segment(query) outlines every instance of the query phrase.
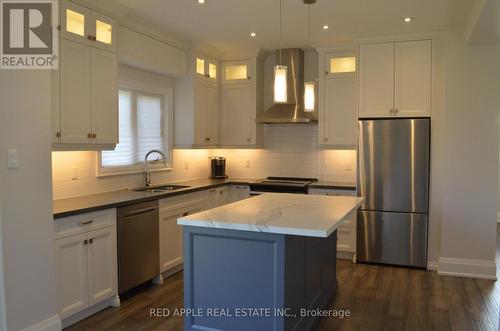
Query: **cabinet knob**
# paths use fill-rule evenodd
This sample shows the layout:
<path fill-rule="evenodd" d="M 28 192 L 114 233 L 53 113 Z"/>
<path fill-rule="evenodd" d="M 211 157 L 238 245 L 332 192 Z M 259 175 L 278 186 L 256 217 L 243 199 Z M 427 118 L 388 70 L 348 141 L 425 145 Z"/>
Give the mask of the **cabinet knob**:
<path fill-rule="evenodd" d="M 92 133 L 88 133 L 87 137 L 90 139 L 92 138 Z"/>
<path fill-rule="evenodd" d="M 206 136 L 205 141 L 210 141 L 210 139 L 211 138 L 207 137 Z"/>
<path fill-rule="evenodd" d="M 86 238 L 83 242 L 83 245 L 87 245 L 88 244 L 88 240 Z"/>
<path fill-rule="evenodd" d="M 92 137 L 94 140 L 97 136 L 97 134 L 93 134 Z"/>
<path fill-rule="evenodd" d="M 328 75 L 330 73 L 327 71 L 325 71 L 325 75 Z"/>
<path fill-rule="evenodd" d="M 398 109 L 394 109 L 394 114 L 397 114 L 398 113 Z"/>
<path fill-rule="evenodd" d="M 250 142 L 252 140 L 249 138 L 247 138 L 247 142 Z"/>
<path fill-rule="evenodd" d="M 189 213 L 188 212 L 184 212 L 182 215 L 182 217 L 185 217 L 189 215 Z"/>
<path fill-rule="evenodd" d="M 61 132 L 57 132 L 56 135 L 56 137 L 60 138 L 61 136 Z"/>
<path fill-rule="evenodd" d="M 89 244 L 91 244 L 93 243 L 93 239 L 91 239 L 93 238 L 89 239 L 88 243 L 89 241 Z"/>
<path fill-rule="evenodd" d="M 93 40 L 93 39 L 92 35 L 89 35 L 87 36 L 88 40 Z"/>
<path fill-rule="evenodd" d="M 324 139 L 325 142 L 329 140 L 328 139 L 326 136 Z"/>
<path fill-rule="evenodd" d="M 96 36 L 92 36 L 92 40 L 95 41 L 96 41 Z"/>
<path fill-rule="evenodd" d="M 250 80 L 252 78 L 249 76 L 247 76 L 247 80 Z"/>

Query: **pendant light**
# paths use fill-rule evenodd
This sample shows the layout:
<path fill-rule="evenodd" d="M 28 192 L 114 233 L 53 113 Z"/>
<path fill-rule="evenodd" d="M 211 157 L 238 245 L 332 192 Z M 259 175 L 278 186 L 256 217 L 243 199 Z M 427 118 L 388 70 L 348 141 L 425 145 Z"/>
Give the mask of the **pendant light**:
<path fill-rule="evenodd" d="M 287 103 L 287 73 L 288 69 L 286 65 L 282 65 L 282 59 L 281 54 L 282 46 L 281 41 L 282 43 L 282 0 L 280 0 L 280 26 L 279 55 L 279 63 L 274 68 L 274 103 Z"/>
<path fill-rule="evenodd" d="M 316 82 L 314 81 L 304 82 L 304 112 L 315 112 L 316 96 Z M 304 0 L 304 3 L 308 5 L 308 46 L 310 49 L 311 37 L 311 4 L 315 4 L 316 0 Z"/>

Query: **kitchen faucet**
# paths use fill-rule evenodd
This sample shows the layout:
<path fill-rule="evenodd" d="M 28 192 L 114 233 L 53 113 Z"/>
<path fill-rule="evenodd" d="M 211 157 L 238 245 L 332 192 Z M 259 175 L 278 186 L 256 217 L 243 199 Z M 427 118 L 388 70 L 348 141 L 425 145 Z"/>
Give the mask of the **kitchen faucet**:
<path fill-rule="evenodd" d="M 151 176 L 150 172 L 148 168 L 148 159 L 149 155 L 155 153 L 160 154 L 163 159 L 162 163 L 165 165 L 167 164 L 167 158 L 165 154 L 161 151 L 156 149 L 154 149 L 146 153 L 144 160 L 144 170 L 143 174 L 144 180 L 144 185 L 145 187 L 149 187 L 152 183 Z M 160 160 L 159 156 L 156 160 L 152 161 L 152 163 L 156 163 Z"/>

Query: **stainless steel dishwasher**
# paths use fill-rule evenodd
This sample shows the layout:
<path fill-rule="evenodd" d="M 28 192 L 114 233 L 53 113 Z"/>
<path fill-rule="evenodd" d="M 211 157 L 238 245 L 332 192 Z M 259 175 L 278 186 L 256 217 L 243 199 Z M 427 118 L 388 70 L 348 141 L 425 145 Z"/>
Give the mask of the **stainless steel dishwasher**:
<path fill-rule="evenodd" d="M 118 285 L 119 293 L 122 293 L 140 284 L 152 279 L 159 274 L 159 215 L 158 200 L 134 204 L 124 207 L 118 208 Z"/>

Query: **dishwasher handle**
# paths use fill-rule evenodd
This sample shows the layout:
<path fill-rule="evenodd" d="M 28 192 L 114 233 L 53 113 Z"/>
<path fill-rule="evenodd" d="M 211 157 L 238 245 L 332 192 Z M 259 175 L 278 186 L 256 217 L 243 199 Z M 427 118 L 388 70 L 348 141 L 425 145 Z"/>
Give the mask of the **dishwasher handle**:
<path fill-rule="evenodd" d="M 157 210 L 157 207 L 149 207 L 151 208 L 146 208 L 135 210 L 132 211 L 124 215 L 123 214 L 123 218 L 127 218 L 141 215 L 149 213 L 154 212 Z"/>

